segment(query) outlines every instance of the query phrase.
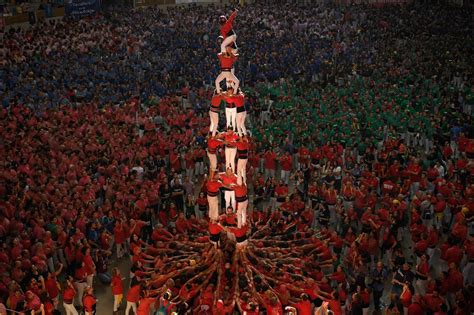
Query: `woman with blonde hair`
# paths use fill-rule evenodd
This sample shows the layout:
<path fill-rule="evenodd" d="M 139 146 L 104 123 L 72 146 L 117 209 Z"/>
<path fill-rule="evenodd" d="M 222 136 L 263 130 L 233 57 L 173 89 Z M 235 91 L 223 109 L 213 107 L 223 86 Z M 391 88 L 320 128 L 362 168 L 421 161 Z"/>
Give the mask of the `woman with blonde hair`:
<path fill-rule="evenodd" d="M 118 311 L 122 303 L 123 297 L 123 282 L 121 282 L 125 279 L 121 277 L 121 275 L 120 271 L 116 266 L 112 271 L 112 276 L 111 287 L 114 298 L 113 310 L 114 314 L 118 313 Z"/>

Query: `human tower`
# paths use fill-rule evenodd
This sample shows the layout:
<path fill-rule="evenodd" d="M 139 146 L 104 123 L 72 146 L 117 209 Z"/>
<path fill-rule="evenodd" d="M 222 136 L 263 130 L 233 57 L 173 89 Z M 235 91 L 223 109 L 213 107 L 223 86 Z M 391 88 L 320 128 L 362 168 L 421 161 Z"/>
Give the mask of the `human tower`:
<path fill-rule="evenodd" d="M 215 91 L 211 101 L 210 112 L 210 127 L 208 141 L 207 153 L 209 160 L 209 179 L 207 183 L 207 195 L 209 207 L 209 215 L 210 221 L 209 230 L 212 242 L 217 244 L 222 227 L 221 223 L 226 226 L 226 230 L 235 236 L 237 244 L 245 244 L 246 240 L 248 198 L 246 180 L 246 169 L 249 145 L 245 123 L 246 116 L 245 101 L 245 95 L 240 91 L 238 78 L 234 75 L 234 65 L 238 58 L 238 52 L 236 42 L 237 37 L 233 29 L 233 23 L 238 11 L 234 10 L 228 19 L 223 15 L 219 17 L 220 25 L 220 51 L 218 57 L 221 72 L 215 81 Z M 226 130 L 218 133 L 219 115 L 222 104 L 225 104 Z M 225 153 L 225 167 L 223 172 L 218 172 L 218 158 L 217 154 L 219 148 L 223 148 Z M 224 194 L 225 205 L 219 206 L 219 199 L 221 190 Z M 221 84 L 225 80 L 226 90 L 221 89 Z M 219 214 L 220 208 L 225 208 L 225 213 Z"/>

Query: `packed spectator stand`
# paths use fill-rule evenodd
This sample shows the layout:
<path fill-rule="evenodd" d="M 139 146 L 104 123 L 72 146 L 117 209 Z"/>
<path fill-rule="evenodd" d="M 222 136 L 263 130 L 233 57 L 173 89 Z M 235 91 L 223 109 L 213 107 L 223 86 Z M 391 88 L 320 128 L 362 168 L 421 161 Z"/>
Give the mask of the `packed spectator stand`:
<path fill-rule="evenodd" d="M 335 8 L 329 5 L 257 4 L 241 7 L 235 22 L 240 54 L 235 69 L 246 98 L 247 128 L 251 134 L 246 176 L 249 194 L 247 243 L 238 249 L 232 216 L 221 199 L 220 222 L 209 222 L 207 201 L 209 112 L 219 70 L 219 15 L 231 13 L 230 9 L 192 6 L 130 10 L 118 8 L 95 17 L 42 23 L 27 29 L 9 29 L 0 48 L 1 141 L 0 185 L 0 307 L 27 314 L 54 314 L 55 309 L 69 315 L 81 310 L 89 314 L 105 300 L 96 301 L 94 287 L 111 285 L 109 297 L 117 313 L 176 314 L 282 314 L 286 312 L 352 314 L 469 314 L 473 312 L 474 240 L 474 146 L 473 9 L 413 5 L 378 8 L 362 5 Z M 228 165 L 224 149 L 218 151 L 218 172 L 225 172 Z M 125 263 L 129 266 L 131 280 L 116 267 Z M 219 230 L 218 242 L 211 243 L 214 232 Z M 223 132 L 225 119 L 220 119 L 218 129 Z"/>

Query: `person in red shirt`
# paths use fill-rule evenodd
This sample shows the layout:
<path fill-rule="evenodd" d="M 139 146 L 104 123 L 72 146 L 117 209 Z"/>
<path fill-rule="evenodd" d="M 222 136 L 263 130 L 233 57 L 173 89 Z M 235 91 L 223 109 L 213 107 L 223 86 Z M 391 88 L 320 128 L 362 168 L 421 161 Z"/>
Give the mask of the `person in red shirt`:
<path fill-rule="evenodd" d="M 86 281 L 88 286 L 92 286 L 93 284 L 93 278 L 96 272 L 96 267 L 91 255 L 91 249 L 86 247 L 82 249 L 83 255 L 83 261 L 85 265 L 86 269 L 87 275 Z"/>
<path fill-rule="evenodd" d="M 411 196 L 414 196 L 419 189 L 421 178 L 422 169 L 420 165 L 418 160 L 414 159 L 413 159 L 407 169 L 408 172 L 412 183 L 410 187 L 410 192 Z"/>
<path fill-rule="evenodd" d="M 226 125 L 229 129 L 230 126 L 235 131 L 237 131 L 239 136 L 242 136 L 242 124 L 244 123 L 246 115 L 245 110 L 245 96 L 241 91 L 236 94 L 232 94 L 232 90 L 228 87 L 226 94 L 222 94 L 223 99 L 225 100 L 226 106 Z M 226 81 L 231 83 L 233 85 L 232 81 Z M 239 118 L 240 121 L 236 120 Z M 241 115 L 244 114 L 244 116 Z"/>
<path fill-rule="evenodd" d="M 212 220 L 218 220 L 219 212 L 219 202 L 218 200 L 219 190 L 222 186 L 222 184 L 218 179 L 217 172 L 214 177 L 215 178 L 210 178 L 207 183 L 207 197 L 209 208 L 209 218 Z"/>
<path fill-rule="evenodd" d="M 74 299 L 76 295 L 76 292 L 74 284 L 73 279 L 72 277 L 68 277 L 66 280 L 66 285 L 63 291 L 63 306 L 66 312 L 66 315 L 78 315 L 78 313 L 74 305 Z"/>
<path fill-rule="evenodd" d="M 277 296 L 273 293 L 268 293 L 264 300 L 264 304 L 266 311 L 267 315 L 283 315 L 283 309 L 280 301 Z"/>
<path fill-rule="evenodd" d="M 282 205 L 281 204 L 285 202 L 289 192 L 288 187 L 288 186 L 284 184 L 283 180 L 280 180 L 280 181 L 277 187 L 276 185 L 275 191 L 276 203 L 276 208 L 278 208 Z"/>
<path fill-rule="evenodd" d="M 264 175 L 264 179 L 266 180 L 270 177 L 275 177 L 276 162 L 277 156 L 275 152 L 268 150 L 263 154 L 264 162 L 264 170 L 265 168 Z"/>
<path fill-rule="evenodd" d="M 185 217 L 183 212 L 180 212 L 178 216 L 178 218 L 175 223 L 177 233 L 184 234 L 188 233 L 192 229 L 192 225 L 190 223 Z"/>
<path fill-rule="evenodd" d="M 224 168 L 230 167 L 233 173 L 235 173 L 235 159 L 237 152 L 237 139 L 239 138 L 237 134 L 233 131 L 233 129 L 228 127 L 228 128 L 227 132 L 223 134 L 223 136 L 225 143 L 225 163 L 226 167 Z"/>
<path fill-rule="evenodd" d="M 142 290 L 143 285 L 136 280 L 136 278 L 133 278 L 132 281 L 131 286 L 127 293 L 126 299 L 127 303 L 125 313 L 125 315 L 129 315 L 130 310 L 132 309 L 134 314 L 137 314 L 137 302 L 138 304 L 140 298 L 140 294 Z"/>
<path fill-rule="evenodd" d="M 279 160 L 281 168 L 281 174 L 280 179 L 287 185 L 288 185 L 291 171 L 292 171 L 293 161 L 292 157 L 289 153 L 288 150 L 283 156 L 279 158 Z"/>
<path fill-rule="evenodd" d="M 325 191 L 324 196 L 325 202 L 329 211 L 330 215 L 330 223 L 334 225 L 335 226 L 337 219 L 338 214 L 336 212 L 335 207 L 338 200 L 338 196 L 337 192 L 334 187 L 335 186 L 331 184 L 329 188 Z"/>
<path fill-rule="evenodd" d="M 59 301 L 60 286 L 56 278 L 61 272 L 63 268 L 63 264 L 60 264 L 60 268 L 57 271 L 53 272 L 49 272 L 44 284 L 49 297 L 51 300 L 54 306 L 54 308 L 57 308 Z"/>
<path fill-rule="evenodd" d="M 75 273 L 75 283 L 74 283 L 77 290 L 77 297 L 81 306 L 83 301 L 82 296 L 85 291 L 87 287 L 86 278 L 87 280 L 87 270 L 83 261 L 79 268 L 76 268 Z"/>
<path fill-rule="evenodd" d="M 224 192 L 225 202 L 225 207 L 232 207 L 235 211 L 236 207 L 236 202 L 235 197 L 234 186 L 237 185 L 238 177 L 234 174 L 232 169 L 230 168 L 232 167 L 227 167 L 225 173 L 219 173 L 219 178 L 222 183 Z"/>
<path fill-rule="evenodd" d="M 307 294 L 306 293 L 302 293 L 298 302 L 294 303 L 293 305 L 296 309 L 297 310 L 297 314 L 302 315 L 311 315 L 312 313 L 312 305 Z"/>
<path fill-rule="evenodd" d="M 236 107 L 236 113 L 237 111 L 236 120 L 236 125 L 238 134 L 242 137 L 247 135 L 247 130 L 245 126 L 245 122 L 247 114 L 245 104 L 245 95 L 241 92 L 227 100 L 228 102 L 230 101 L 234 103 Z"/>
<path fill-rule="evenodd" d="M 236 143 L 238 156 L 237 167 L 237 174 L 238 176 L 245 185 L 247 184 L 246 168 L 248 159 L 248 153 L 249 147 L 248 138 L 244 135 L 238 139 Z"/>
<path fill-rule="evenodd" d="M 420 260 L 416 267 L 415 271 L 415 275 L 417 279 L 415 283 L 415 288 L 416 292 L 422 295 L 426 294 L 428 276 L 429 276 L 430 267 L 428 261 L 428 257 L 426 254 L 422 254 L 420 258 Z"/>
<path fill-rule="evenodd" d="M 226 47 L 226 51 L 219 54 L 217 56 L 219 59 L 221 68 L 221 72 L 215 81 L 216 89 L 217 94 L 221 94 L 221 89 L 220 84 L 222 80 L 226 80 L 228 82 L 232 82 L 231 85 L 234 91 L 234 95 L 237 95 L 239 88 L 239 79 L 232 73 L 232 69 L 234 66 L 234 64 L 237 60 L 238 55 L 233 55 L 231 46 Z M 235 125 L 232 126 L 236 127 Z"/>
<path fill-rule="evenodd" d="M 239 184 L 239 180 L 236 186 L 234 186 L 235 199 L 236 201 L 237 225 L 239 228 L 247 222 L 247 217 L 248 197 L 248 192 L 247 187 L 244 182 Z"/>
<path fill-rule="evenodd" d="M 196 214 L 197 218 L 200 219 L 204 218 L 208 211 L 208 202 L 204 192 L 201 191 L 196 201 L 197 207 L 198 205 L 198 210 Z"/>
<path fill-rule="evenodd" d="M 353 203 L 356 195 L 356 190 L 353 185 L 352 180 L 348 180 L 343 186 L 342 188 L 342 192 L 344 209 L 347 211 L 348 209 L 353 207 Z"/>
<path fill-rule="evenodd" d="M 117 312 L 120 307 L 122 303 L 123 297 L 123 279 L 121 276 L 120 271 L 118 268 L 114 268 L 112 272 L 113 274 L 111 281 L 111 285 L 112 293 L 114 297 L 114 303 L 113 310 L 114 314 Z"/>
<path fill-rule="evenodd" d="M 154 306 L 157 300 L 157 298 L 151 297 L 148 295 L 148 291 L 145 291 L 145 295 L 144 297 L 140 299 L 136 315 L 149 315 L 150 313 L 154 308 Z"/>
<path fill-rule="evenodd" d="M 220 25 L 221 23 L 220 32 L 220 36 L 221 36 L 223 40 L 221 44 L 221 53 L 225 53 L 227 51 L 227 47 L 233 44 L 234 43 L 235 48 L 236 46 L 236 40 L 237 36 L 233 30 L 233 22 L 237 14 L 238 10 L 234 9 L 234 10 L 228 19 L 223 15 L 219 17 Z M 236 48 L 231 52 L 235 54 L 237 50 L 236 51 Z"/>
<path fill-rule="evenodd" d="M 212 244 L 217 248 L 219 240 L 220 240 L 220 234 L 223 229 L 223 227 L 215 220 L 211 218 L 208 225 L 209 238 Z"/>
<path fill-rule="evenodd" d="M 464 285 L 464 281 L 462 273 L 460 272 L 455 263 L 450 263 L 449 268 L 448 275 L 445 281 L 447 285 L 448 293 L 452 293 L 454 294 L 463 289 Z"/>
<path fill-rule="evenodd" d="M 125 248 L 124 247 L 126 238 L 124 228 L 122 224 L 122 220 L 121 219 L 117 219 L 113 232 L 114 232 L 114 240 L 116 247 L 116 254 L 118 259 L 119 259 L 123 256 L 125 252 Z"/>
<path fill-rule="evenodd" d="M 84 295 L 82 299 L 82 303 L 84 308 L 85 315 L 95 315 L 96 313 L 96 308 L 97 300 L 93 294 L 93 288 L 89 286 L 90 287 L 87 287 L 84 293 Z"/>
<path fill-rule="evenodd" d="M 445 303 L 444 298 L 440 297 L 438 292 L 436 288 L 432 293 L 429 293 L 425 295 L 423 300 L 424 300 L 425 309 L 430 312 L 434 313 L 440 310 L 441 309 L 441 305 Z"/>
<path fill-rule="evenodd" d="M 190 149 L 185 155 L 184 157 L 185 163 L 186 175 L 190 180 L 194 182 L 194 173 L 195 165 L 194 154 L 194 150 Z"/>
<path fill-rule="evenodd" d="M 247 234 L 248 230 L 248 226 L 246 222 L 244 222 L 240 227 L 236 227 L 230 226 L 226 228 L 230 233 L 234 234 L 236 241 L 236 248 L 238 249 L 246 246 L 248 237 Z"/>
<path fill-rule="evenodd" d="M 207 147 L 207 155 L 209 159 L 209 174 L 210 178 L 213 178 L 214 172 L 216 171 L 217 167 L 217 150 L 223 143 L 223 141 L 217 136 L 213 135 L 208 138 Z"/>
<path fill-rule="evenodd" d="M 422 304 L 422 299 L 420 295 L 416 294 L 413 297 L 413 302 L 408 306 L 407 315 L 423 315 L 424 313 L 423 307 Z"/>
<path fill-rule="evenodd" d="M 210 123 L 209 132 L 210 132 L 212 137 L 215 137 L 217 133 L 217 130 L 219 122 L 219 117 L 220 107 L 223 100 L 223 96 L 218 94 L 217 94 L 212 97 L 209 112 L 210 119 Z"/>

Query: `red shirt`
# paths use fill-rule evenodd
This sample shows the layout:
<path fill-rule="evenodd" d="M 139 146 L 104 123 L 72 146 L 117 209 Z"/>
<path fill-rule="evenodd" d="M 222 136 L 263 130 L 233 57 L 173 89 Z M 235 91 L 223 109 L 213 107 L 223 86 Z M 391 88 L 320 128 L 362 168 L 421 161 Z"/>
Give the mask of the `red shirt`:
<path fill-rule="evenodd" d="M 226 23 L 221 26 L 220 31 L 221 36 L 225 39 L 228 35 L 229 32 L 231 32 L 233 22 L 237 13 L 235 10 L 230 16 Z"/>
<path fill-rule="evenodd" d="M 224 134 L 224 138 L 226 142 L 226 146 L 229 147 L 236 147 L 236 141 L 239 137 L 236 133 L 232 132 L 228 132 Z"/>
<path fill-rule="evenodd" d="M 192 228 L 191 224 L 186 219 L 178 218 L 176 221 L 176 229 L 178 233 L 183 234 L 185 233 Z"/>
<path fill-rule="evenodd" d="M 59 294 L 59 289 L 55 277 L 48 277 L 45 282 L 45 286 L 49 296 L 52 298 L 56 298 Z"/>
<path fill-rule="evenodd" d="M 462 289 L 464 287 L 463 282 L 463 276 L 461 272 L 457 270 L 450 270 L 448 276 L 446 280 L 448 292 L 455 293 Z"/>
<path fill-rule="evenodd" d="M 443 304 L 443 300 L 438 296 L 435 296 L 431 294 L 426 294 L 424 298 L 424 299 L 427 309 L 433 312 L 439 311 L 442 304 Z"/>
<path fill-rule="evenodd" d="M 188 151 L 185 155 L 185 161 L 186 167 L 187 169 L 191 169 L 195 167 L 194 157 L 193 153 L 189 152 Z"/>
<path fill-rule="evenodd" d="M 289 191 L 288 189 L 289 188 L 284 185 L 280 185 L 275 188 L 275 194 L 277 198 L 279 198 L 283 197 L 283 198 L 287 196 Z"/>
<path fill-rule="evenodd" d="M 421 167 L 417 164 L 411 164 L 407 169 L 410 175 L 410 179 L 414 182 L 419 182 L 421 179 L 421 171 L 422 171 Z"/>
<path fill-rule="evenodd" d="M 336 300 L 330 300 L 328 301 L 329 305 L 329 309 L 333 312 L 334 315 L 343 315 L 342 310 L 340 302 Z"/>
<path fill-rule="evenodd" d="M 85 257 L 84 255 L 83 262 L 85 263 L 86 271 L 88 275 L 94 274 L 95 270 L 95 266 L 91 256 L 90 255 L 86 255 Z"/>
<path fill-rule="evenodd" d="M 151 305 L 156 302 L 156 298 L 147 297 L 149 298 L 145 298 L 141 299 L 139 305 L 137 309 L 137 314 L 135 315 L 148 315 L 150 312 Z"/>
<path fill-rule="evenodd" d="M 221 144 L 222 146 L 222 141 L 214 138 L 210 138 L 208 141 L 208 153 L 212 154 L 216 154 L 217 150 L 217 149 Z"/>
<path fill-rule="evenodd" d="M 276 153 L 269 151 L 264 154 L 264 168 L 266 169 L 275 170 L 276 166 Z"/>
<path fill-rule="evenodd" d="M 235 227 L 231 227 L 229 228 L 230 230 L 237 238 L 245 236 L 248 230 L 248 225 L 243 225 L 239 228 Z"/>
<path fill-rule="evenodd" d="M 337 200 L 337 192 L 334 190 L 327 190 L 325 194 L 325 200 L 327 204 L 332 205 L 336 204 Z"/>
<path fill-rule="evenodd" d="M 248 151 L 249 147 L 249 145 L 248 141 L 238 141 L 237 143 L 237 147 L 238 151 Z M 240 157 L 240 154 L 239 155 Z"/>
<path fill-rule="evenodd" d="M 223 185 L 227 185 L 236 184 L 237 182 L 237 176 L 234 174 L 227 175 L 226 173 L 222 173 L 224 174 L 220 174 L 220 178 L 223 184 Z"/>
<path fill-rule="evenodd" d="M 282 170 L 287 171 L 291 171 L 292 169 L 292 157 L 288 155 L 284 155 L 280 160 L 280 163 Z"/>
<path fill-rule="evenodd" d="M 88 294 L 83 297 L 83 304 L 85 311 L 89 312 L 93 312 L 95 308 L 96 304 L 96 298 L 92 295 L 91 295 Z"/>
<path fill-rule="evenodd" d="M 209 222 L 209 224 L 208 229 L 210 234 L 213 235 L 219 234 L 223 229 L 220 225 L 215 223 Z"/>
<path fill-rule="evenodd" d="M 305 301 L 302 300 L 300 301 L 293 306 L 297 309 L 297 314 L 302 315 L 311 315 L 312 306 L 311 302 L 307 300 Z"/>
<path fill-rule="evenodd" d="M 123 285 L 122 280 L 120 275 L 114 275 L 112 278 L 111 282 L 112 290 L 113 295 L 118 295 L 123 294 Z"/>
<path fill-rule="evenodd" d="M 63 300 L 67 303 L 71 304 L 73 301 L 76 294 L 76 292 L 74 288 L 68 287 L 63 291 Z"/>
<path fill-rule="evenodd" d="M 423 315 L 424 313 L 422 306 L 418 303 L 412 303 L 408 308 L 408 315 Z"/>
<path fill-rule="evenodd" d="M 222 187 L 222 184 L 218 181 L 213 180 L 209 180 L 207 184 L 207 190 L 208 194 L 217 194 L 219 190 L 220 187 Z"/>
<path fill-rule="evenodd" d="M 237 60 L 237 57 L 233 55 L 229 55 L 220 53 L 218 55 L 220 62 L 221 69 L 232 69 L 233 65 Z"/>
<path fill-rule="evenodd" d="M 140 285 L 138 284 L 129 289 L 128 293 L 126 298 L 127 302 L 138 303 L 138 302 L 140 298 Z"/>
<path fill-rule="evenodd" d="M 244 185 L 238 185 L 234 187 L 235 196 L 236 198 L 243 197 L 247 196 L 247 187 Z"/>
<path fill-rule="evenodd" d="M 244 106 L 245 102 L 245 97 L 243 93 L 238 93 L 240 94 L 233 95 L 229 97 L 226 97 L 226 102 L 230 104 L 234 103 L 233 104 L 237 107 L 241 107 Z"/>
<path fill-rule="evenodd" d="M 445 260 L 449 263 L 447 264 L 454 263 L 458 265 L 459 265 L 463 256 L 463 252 L 462 251 L 458 246 L 454 245 L 452 247 L 448 248 L 448 249 L 446 252 L 446 258 Z"/>
<path fill-rule="evenodd" d="M 117 244 L 123 244 L 125 241 L 125 234 L 122 225 L 116 225 L 114 228 L 114 242 Z"/>

